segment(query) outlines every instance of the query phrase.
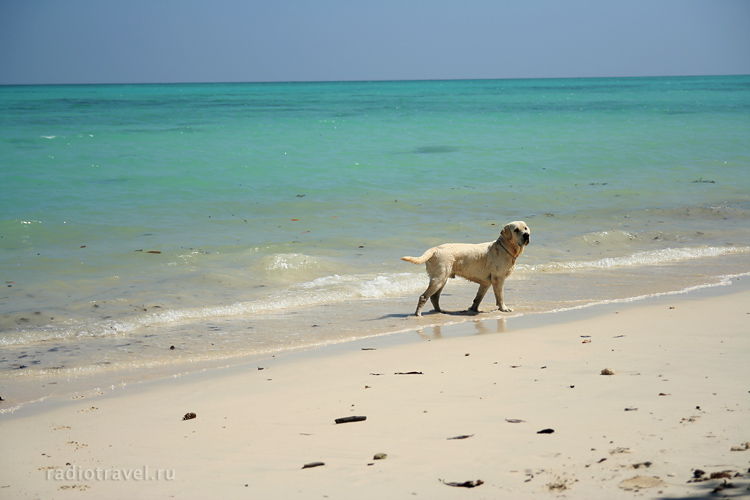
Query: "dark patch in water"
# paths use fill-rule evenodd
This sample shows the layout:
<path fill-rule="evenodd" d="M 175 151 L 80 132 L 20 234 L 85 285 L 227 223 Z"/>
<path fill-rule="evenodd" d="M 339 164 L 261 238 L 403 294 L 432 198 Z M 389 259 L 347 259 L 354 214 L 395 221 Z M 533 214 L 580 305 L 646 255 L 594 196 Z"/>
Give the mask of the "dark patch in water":
<path fill-rule="evenodd" d="M 415 148 L 412 152 L 415 154 L 433 154 L 450 153 L 459 151 L 459 148 L 451 146 L 424 146 Z"/>
<path fill-rule="evenodd" d="M 120 178 L 98 179 L 94 179 L 90 181 L 95 184 L 107 185 L 116 184 L 120 184 L 128 182 L 130 179 L 123 177 L 118 177 Z"/>

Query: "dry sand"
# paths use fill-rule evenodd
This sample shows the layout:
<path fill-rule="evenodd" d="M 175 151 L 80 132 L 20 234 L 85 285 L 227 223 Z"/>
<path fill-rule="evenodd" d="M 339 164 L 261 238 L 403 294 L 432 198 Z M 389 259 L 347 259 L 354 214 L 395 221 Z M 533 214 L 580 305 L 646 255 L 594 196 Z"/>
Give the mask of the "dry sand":
<path fill-rule="evenodd" d="M 548 316 L 539 321 L 482 321 L 401 335 L 422 340 L 400 344 L 381 339 L 274 359 L 266 362 L 108 390 L 102 394 L 33 404 L 0 419 L 0 498 L 84 499 L 105 498 L 399 499 L 404 498 L 548 499 L 695 498 L 750 497 L 750 369 L 750 278 L 732 286 Z M 707 476 L 728 471 L 726 477 L 690 483 L 699 468 Z M 337 417 L 366 416 L 364 421 L 336 424 Z M 472 488 L 447 485 L 471 481 Z M 325 464 L 304 469 L 303 465 L 317 462 Z M 190 411 L 197 418 L 181 420 Z"/>

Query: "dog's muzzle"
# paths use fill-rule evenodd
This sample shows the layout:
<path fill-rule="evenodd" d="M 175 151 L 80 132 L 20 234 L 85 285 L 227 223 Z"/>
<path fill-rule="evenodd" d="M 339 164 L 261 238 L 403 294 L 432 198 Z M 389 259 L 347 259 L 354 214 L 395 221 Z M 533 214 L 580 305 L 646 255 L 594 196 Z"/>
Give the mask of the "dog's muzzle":
<path fill-rule="evenodd" d="M 530 242 L 530 234 L 528 233 L 524 233 L 523 236 L 523 241 L 524 245 L 528 245 Z"/>

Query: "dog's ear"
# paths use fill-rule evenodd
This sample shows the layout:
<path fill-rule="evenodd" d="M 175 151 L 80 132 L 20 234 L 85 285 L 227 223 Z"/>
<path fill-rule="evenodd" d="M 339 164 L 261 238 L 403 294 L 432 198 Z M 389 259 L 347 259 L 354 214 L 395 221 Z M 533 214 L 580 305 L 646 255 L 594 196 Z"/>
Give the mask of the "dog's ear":
<path fill-rule="evenodd" d="M 498 238 L 498 241 L 500 241 L 508 238 L 508 234 L 509 228 L 507 224 L 506 226 L 504 226 Z"/>
<path fill-rule="evenodd" d="M 512 229 L 511 224 L 506 224 L 508 225 L 505 225 L 501 232 L 499 239 L 500 240 L 505 242 L 509 242 L 513 240 L 512 235 Z"/>
<path fill-rule="evenodd" d="M 502 230 L 499 238 L 498 239 L 498 243 L 500 243 L 514 256 L 518 255 L 518 251 L 519 249 L 516 240 L 513 236 L 514 225 L 511 223 L 505 226 Z"/>

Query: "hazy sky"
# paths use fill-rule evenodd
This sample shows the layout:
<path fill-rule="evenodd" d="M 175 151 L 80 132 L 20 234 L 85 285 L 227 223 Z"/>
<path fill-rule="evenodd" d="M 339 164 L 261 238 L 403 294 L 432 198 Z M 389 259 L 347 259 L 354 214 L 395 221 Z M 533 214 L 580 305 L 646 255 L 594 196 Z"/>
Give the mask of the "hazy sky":
<path fill-rule="evenodd" d="M 209 0 L 0 0 L 0 84 L 55 83 L 120 83 L 442 79 L 750 74 L 750 0 Z"/>

